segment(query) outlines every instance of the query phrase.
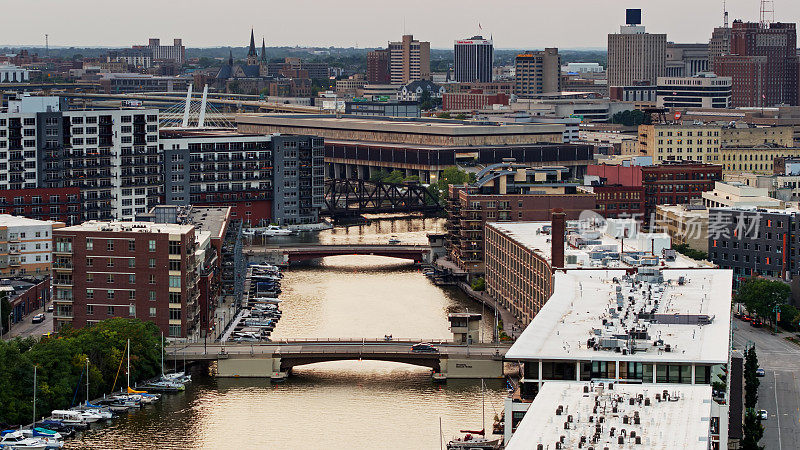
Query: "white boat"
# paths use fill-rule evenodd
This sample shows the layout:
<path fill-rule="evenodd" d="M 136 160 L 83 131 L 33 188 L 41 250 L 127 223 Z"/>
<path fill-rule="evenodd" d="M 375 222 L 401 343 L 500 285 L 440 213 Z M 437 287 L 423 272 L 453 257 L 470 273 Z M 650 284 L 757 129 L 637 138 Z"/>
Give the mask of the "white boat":
<path fill-rule="evenodd" d="M 255 230 L 246 228 L 245 228 L 243 229 L 242 230 L 242 235 L 245 236 L 251 237 L 256 235 L 256 234 Z"/>
<path fill-rule="evenodd" d="M 84 411 L 79 411 L 85 423 L 93 423 L 103 419 L 103 415 L 92 411 L 86 410 Z"/>
<path fill-rule="evenodd" d="M 15 430 L 6 430 L 0 436 L 0 448 L 5 449 L 45 450 L 51 448 L 59 448 L 63 445 L 59 442 L 48 443 L 41 439 L 30 437 L 25 437 L 21 431 Z"/>
<path fill-rule="evenodd" d="M 60 421 L 63 425 L 83 425 L 87 423 L 80 411 L 66 410 L 53 410 L 51 413 L 52 419 Z"/>
<path fill-rule="evenodd" d="M 261 234 L 268 237 L 279 236 L 287 236 L 295 233 L 291 230 L 282 228 L 276 225 L 271 225 L 261 230 Z"/>
<path fill-rule="evenodd" d="M 466 434 L 463 438 L 452 439 L 447 445 L 447 450 L 494 450 L 499 448 L 499 438 L 493 439 L 489 439 L 479 435 Z"/>
<path fill-rule="evenodd" d="M 162 381 L 175 381 L 180 382 L 184 384 L 191 381 L 191 375 L 188 375 L 183 372 L 175 372 L 177 373 L 162 374 Z"/>

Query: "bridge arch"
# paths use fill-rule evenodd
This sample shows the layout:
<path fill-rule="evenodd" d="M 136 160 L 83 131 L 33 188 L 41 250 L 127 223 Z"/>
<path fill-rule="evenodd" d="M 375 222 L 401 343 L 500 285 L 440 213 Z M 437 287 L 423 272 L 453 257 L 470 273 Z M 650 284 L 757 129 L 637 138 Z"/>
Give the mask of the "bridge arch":
<path fill-rule="evenodd" d="M 281 371 L 287 372 L 296 367 L 325 362 L 355 360 L 361 360 L 380 361 L 402 363 L 416 366 L 429 368 L 439 373 L 441 366 L 439 356 L 435 354 L 425 355 L 421 358 L 415 355 L 401 354 L 397 355 L 320 355 L 316 356 L 308 355 L 280 357 L 280 364 Z M 275 355 L 276 359 L 280 355 Z"/>

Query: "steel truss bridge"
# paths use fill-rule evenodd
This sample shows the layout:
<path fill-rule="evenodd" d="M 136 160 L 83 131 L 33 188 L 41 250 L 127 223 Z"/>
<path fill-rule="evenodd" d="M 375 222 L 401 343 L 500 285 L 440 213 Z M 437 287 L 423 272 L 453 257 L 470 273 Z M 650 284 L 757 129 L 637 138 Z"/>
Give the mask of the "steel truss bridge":
<path fill-rule="evenodd" d="M 362 180 L 346 179 L 330 179 L 325 181 L 325 207 L 323 214 L 328 215 L 334 218 L 356 216 L 366 213 L 398 213 L 417 212 L 430 213 L 437 212 L 441 209 L 437 201 L 426 187 L 416 184 L 371 182 Z"/>

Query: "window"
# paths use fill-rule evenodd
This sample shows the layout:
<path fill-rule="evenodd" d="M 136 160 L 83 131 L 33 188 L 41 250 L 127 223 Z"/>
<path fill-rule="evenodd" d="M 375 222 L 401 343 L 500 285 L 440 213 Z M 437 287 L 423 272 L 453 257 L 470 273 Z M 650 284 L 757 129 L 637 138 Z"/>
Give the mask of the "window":
<path fill-rule="evenodd" d="M 129 274 L 129 284 L 135 285 L 134 284 L 136 283 L 135 274 Z"/>
<path fill-rule="evenodd" d="M 181 261 L 179 260 L 170 260 L 169 263 L 169 270 L 172 271 L 180 271 L 181 269 Z"/>
<path fill-rule="evenodd" d="M 112 268 L 115 266 L 115 263 L 113 258 L 108 258 L 107 265 L 107 267 Z"/>
<path fill-rule="evenodd" d="M 108 306 L 107 309 L 107 315 L 112 316 L 114 315 L 114 306 Z"/>
<path fill-rule="evenodd" d="M 92 267 L 93 265 L 93 258 L 86 258 L 86 266 L 88 267 Z"/>
<path fill-rule="evenodd" d="M 151 317 L 155 317 L 156 315 L 156 308 L 154 307 L 150 307 L 149 310 L 149 316 Z"/>
<path fill-rule="evenodd" d="M 151 274 L 149 277 L 149 284 L 156 284 L 156 279 L 155 275 Z"/>
<path fill-rule="evenodd" d="M 130 252 L 134 252 L 135 250 L 135 241 L 133 240 L 129 240 L 128 243 L 128 248 Z"/>
<path fill-rule="evenodd" d="M 115 291 L 111 290 L 108 290 L 107 293 L 107 299 L 114 299 L 115 297 Z"/>
<path fill-rule="evenodd" d="M 176 292 L 170 292 L 169 295 L 169 303 L 181 303 L 181 294 Z"/>
<path fill-rule="evenodd" d="M 131 268 L 135 268 L 135 259 L 133 258 L 129 258 L 128 261 L 128 267 Z"/>
<path fill-rule="evenodd" d="M 154 240 L 149 240 L 149 244 L 148 248 L 150 252 L 155 252 L 156 250 L 156 241 Z"/>
<path fill-rule="evenodd" d="M 134 304 L 130 304 L 132 305 L 129 305 L 129 316 L 131 317 L 135 317 L 136 315 L 136 308 Z"/>
<path fill-rule="evenodd" d="M 93 299 L 94 297 L 94 290 L 92 289 L 87 289 L 86 292 L 86 298 L 89 299 Z"/>
<path fill-rule="evenodd" d="M 114 283 L 114 274 L 108 274 L 107 277 L 107 283 Z"/>
<path fill-rule="evenodd" d="M 169 319 L 172 320 L 180 320 L 181 318 L 181 309 L 177 308 L 169 308 Z"/>
<path fill-rule="evenodd" d="M 179 241 L 169 241 L 169 254 L 172 255 L 180 255 L 181 253 L 181 242 Z"/>
<path fill-rule="evenodd" d="M 89 315 L 93 315 L 94 311 L 94 305 L 87 305 L 86 310 L 86 314 Z"/>
<path fill-rule="evenodd" d="M 91 238 L 87 238 L 86 241 L 86 250 L 93 250 L 93 239 Z"/>
<path fill-rule="evenodd" d="M 113 252 L 114 250 L 114 242 L 111 240 L 107 240 L 107 251 L 109 251 Z"/>
<path fill-rule="evenodd" d="M 180 337 L 181 335 L 181 326 L 179 325 L 169 325 L 169 336 L 172 337 Z"/>
<path fill-rule="evenodd" d="M 149 268 L 151 268 L 151 269 L 156 267 L 156 260 L 154 258 L 150 258 L 149 261 Z"/>
<path fill-rule="evenodd" d="M 180 288 L 181 286 L 181 277 L 179 276 L 170 275 L 169 278 L 169 287 Z"/>
<path fill-rule="evenodd" d="M 156 301 L 156 292 L 151 290 L 150 292 L 149 290 L 149 300 L 152 301 Z"/>

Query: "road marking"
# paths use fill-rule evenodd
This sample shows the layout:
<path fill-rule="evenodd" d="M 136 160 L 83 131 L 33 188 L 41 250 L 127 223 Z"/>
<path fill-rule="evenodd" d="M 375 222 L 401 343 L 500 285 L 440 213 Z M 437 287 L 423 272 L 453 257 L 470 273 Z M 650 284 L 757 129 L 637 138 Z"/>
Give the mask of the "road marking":
<path fill-rule="evenodd" d="M 780 421 L 778 412 L 779 408 L 778 404 L 777 385 L 777 379 L 776 372 L 773 371 L 774 385 L 774 390 L 776 406 L 776 413 L 775 415 L 777 423 L 778 443 L 779 445 L 777 449 L 782 450 L 781 435 Z"/>

